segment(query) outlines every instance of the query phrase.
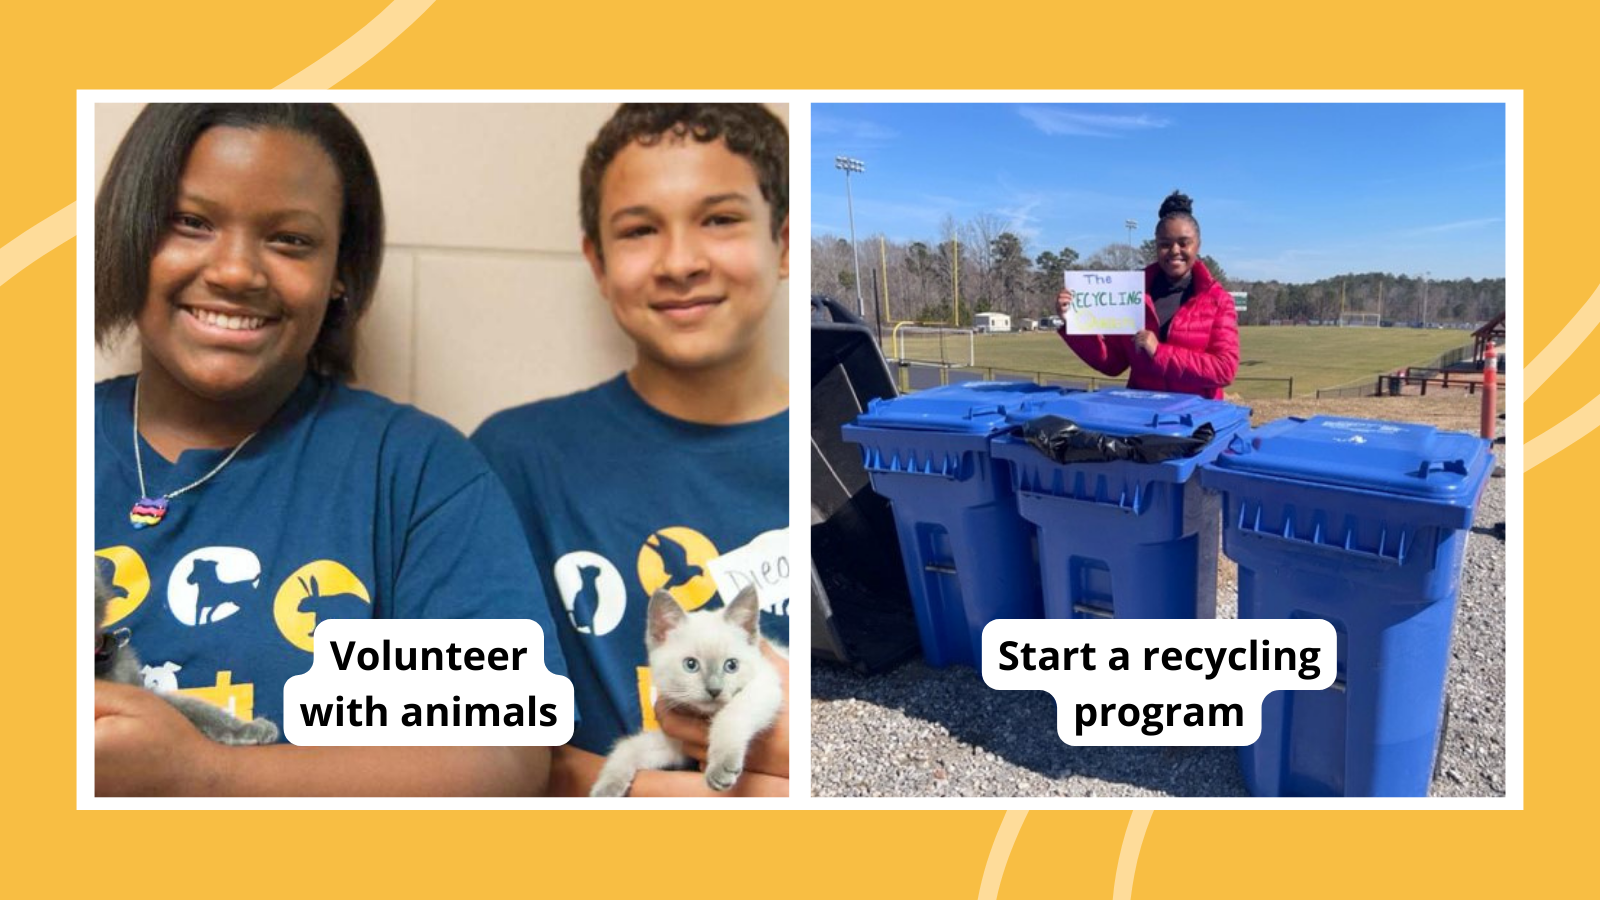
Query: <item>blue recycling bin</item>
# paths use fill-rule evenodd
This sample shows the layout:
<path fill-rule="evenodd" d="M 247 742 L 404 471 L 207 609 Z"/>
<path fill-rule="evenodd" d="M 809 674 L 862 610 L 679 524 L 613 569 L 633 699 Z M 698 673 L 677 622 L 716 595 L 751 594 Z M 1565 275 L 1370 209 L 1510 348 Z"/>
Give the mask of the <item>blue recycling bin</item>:
<path fill-rule="evenodd" d="M 1426 796 L 1443 724 L 1445 685 L 1463 554 L 1478 498 L 1494 464 L 1489 442 L 1469 434 L 1440 431 L 1430 426 L 1333 417 L 1284 419 L 1255 430 L 1253 439 L 1236 441 L 1201 472 L 1201 483 L 1223 493 L 1224 552 L 1238 563 L 1240 618 L 1324 618 L 1334 625 L 1338 638 L 1337 681 L 1326 691 L 1276 691 L 1265 699 L 1260 740 L 1239 752 L 1245 779 L 1252 793 L 1263 796 Z"/>
<path fill-rule="evenodd" d="M 1233 437 L 1249 430 L 1249 408 L 1186 394 L 1113 388 L 1049 398 L 1030 399 L 1010 414 L 1015 423 L 1050 414 L 1069 419 L 1084 429 L 1124 437 L 1139 435 L 1189 436 L 1207 422 L 1215 429 L 1215 438 L 1196 456 L 1155 463 L 1124 461 L 1058 463 L 1032 447 L 1018 433 L 995 438 L 993 455 L 1009 462 L 1019 513 L 1037 526 L 1045 617 L 1053 618 L 1213 618 L 1215 614 L 1219 510 L 1216 496 L 1203 491 L 1196 474 L 1200 465 L 1217 456 Z"/>
<path fill-rule="evenodd" d="M 874 491 L 890 500 L 925 658 L 931 665 L 980 664 L 982 627 L 995 618 L 1038 618 L 1042 613 L 1033 527 L 1018 514 L 1007 471 L 989 452 L 991 437 L 1014 427 L 1006 413 L 1031 397 L 1063 395 L 1063 389 L 1022 382 L 969 382 L 871 402 L 863 414 L 842 429 L 845 440 L 859 444 Z"/>

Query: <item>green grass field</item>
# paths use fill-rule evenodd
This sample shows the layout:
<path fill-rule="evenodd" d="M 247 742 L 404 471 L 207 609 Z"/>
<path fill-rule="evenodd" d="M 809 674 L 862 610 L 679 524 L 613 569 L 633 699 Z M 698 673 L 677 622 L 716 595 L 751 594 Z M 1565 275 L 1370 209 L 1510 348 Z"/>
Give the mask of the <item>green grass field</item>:
<path fill-rule="evenodd" d="M 1236 382 L 1228 391 L 1243 397 L 1285 397 L 1285 382 L 1253 380 L 1292 378 L 1295 396 L 1313 395 L 1317 389 L 1341 386 L 1405 366 L 1424 364 L 1455 348 L 1473 342 L 1469 331 L 1388 328 L 1276 327 L 1240 327 L 1241 363 Z M 977 367 L 997 369 L 996 377 L 1030 376 L 1036 371 L 1088 378 L 1098 374 L 1081 362 L 1054 332 L 976 334 L 973 347 Z M 938 336 L 912 334 L 904 337 L 905 354 L 909 360 L 938 362 L 942 359 Z M 944 339 L 944 361 L 965 364 L 967 357 L 966 335 L 950 335 Z M 886 331 L 885 355 L 895 355 Z"/>

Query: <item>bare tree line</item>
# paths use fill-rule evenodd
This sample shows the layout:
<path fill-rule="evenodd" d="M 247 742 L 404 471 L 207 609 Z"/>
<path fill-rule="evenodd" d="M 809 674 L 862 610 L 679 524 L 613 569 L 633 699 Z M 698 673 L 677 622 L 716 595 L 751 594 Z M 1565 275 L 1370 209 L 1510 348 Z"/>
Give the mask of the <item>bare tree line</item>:
<path fill-rule="evenodd" d="M 1145 240 L 1139 247 L 1113 242 L 1084 257 L 1072 247 L 1041 248 L 1009 229 L 1006 217 L 986 212 L 961 223 L 947 215 L 935 240 L 894 242 L 873 234 L 859 239 L 861 290 L 869 320 L 955 323 L 953 299 L 959 289 L 961 326 L 970 325 L 974 313 L 990 311 L 1038 320 L 1055 313 L 1055 299 L 1067 270 L 1138 270 L 1154 260 L 1154 240 Z M 1349 274 L 1305 284 L 1230 280 L 1221 263 L 1208 255 L 1202 257 L 1208 268 L 1229 290 L 1247 292 L 1250 299 L 1241 324 L 1336 322 L 1342 313 L 1371 312 L 1391 322 L 1442 324 L 1483 322 L 1505 311 L 1505 279 L 1425 280 L 1411 276 L 1382 273 Z M 812 238 L 812 292 L 830 296 L 856 307 L 855 265 L 848 238 L 822 234 Z"/>
<path fill-rule="evenodd" d="M 1366 313 L 1390 323 L 1405 325 L 1452 325 L 1485 322 L 1505 312 L 1506 279 L 1480 279 L 1429 280 L 1413 276 L 1384 273 L 1365 273 L 1336 276 L 1307 284 L 1237 281 L 1229 284 L 1229 289 L 1249 293 L 1248 309 L 1240 317 L 1241 324 L 1336 322 L 1349 313 Z"/>

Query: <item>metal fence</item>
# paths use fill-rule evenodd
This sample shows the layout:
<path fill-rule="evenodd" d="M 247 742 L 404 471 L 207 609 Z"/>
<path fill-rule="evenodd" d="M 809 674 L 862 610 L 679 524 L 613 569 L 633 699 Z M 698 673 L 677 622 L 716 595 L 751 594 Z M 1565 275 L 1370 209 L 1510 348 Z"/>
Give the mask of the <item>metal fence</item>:
<path fill-rule="evenodd" d="M 1452 369 L 1461 374 L 1460 363 L 1473 361 L 1474 345 L 1466 344 L 1441 354 L 1433 359 L 1401 368 L 1392 373 L 1379 373 L 1339 386 L 1317 389 L 1316 398 L 1367 397 L 1403 394 L 1407 387 L 1419 387 L 1421 395 L 1426 395 L 1430 384 L 1445 388 L 1463 388 L 1470 394 L 1477 391 L 1477 379 L 1457 375 L 1455 382 L 1451 380 Z"/>
<path fill-rule="evenodd" d="M 1124 379 L 1082 374 L 896 359 L 890 357 L 890 365 L 898 367 L 899 390 L 906 392 L 971 381 L 1018 381 L 1088 390 L 1124 383 Z M 1367 397 L 1404 392 L 1406 387 L 1419 388 L 1424 396 L 1430 386 L 1463 389 L 1470 393 L 1476 393 L 1475 381 L 1465 378 L 1451 379 L 1451 369 L 1473 359 L 1474 345 L 1464 344 L 1427 361 L 1402 368 L 1397 374 L 1379 373 L 1343 385 L 1316 389 L 1315 398 Z M 1233 386 L 1248 397 L 1282 396 L 1291 400 L 1294 396 L 1294 377 L 1235 377 Z"/>
<path fill-rule="evenodd" d="M 1432 360 L 1422 363 L 1415 367 L 1438 369 L 1447 369 L 1465 361 L 1473 360 L 1474 344 L 1466 344 L 1440 355 Z"/>
<path fill-rule="evenodd" d="M 1374 379 L 1374 384 L 1366 386 L 1358 396 L 1399 396 L 1411 393 L 1414 388 L 1419 396 L 1427 396 L 1431 385 L 1436 390 L 1462 390 L 1468 395 L 1475 395 L 1483 386 L 1482 376 L 1473 371 L 1466 371 L 1412 366 L 1398 374 L 1380 375 Z M 1317 396 L 1347 396 L 1351 395 L 1319 391 Z M 1505 392 L 1504 380 L 1498 380 L 1496 387 L 1497 393 Z"/>
<path fill-rule="evenodd" d="M 906 360 L 890 362 L 898 367 L 899 390 L 906 392 L 971 381 L 1019 381 L 1093 391 L 1104 386 L 1116 386 L 1126 383 L 1123 377 L 1110 378 L 1099 376 L 987 366 L 950 366 Z M 1240 377 L 1233 383 L 1250 382 L 1261 385 L 1261 391 L 1251 390 L 1249 395 L 1258 397 L 1281 391 L 1286 398 L 1293 398 L 1294 378 Z"/>
<path fill-rule="evenodd" d="M 1365 397 L 1378 396 L 1384 376 L 1379 375 L 1376 380 L 1369 378 L 1358 383 L 1330 388 L 1318 388 L 1315 394 L 1316 399 L 1348 397 Z"/>

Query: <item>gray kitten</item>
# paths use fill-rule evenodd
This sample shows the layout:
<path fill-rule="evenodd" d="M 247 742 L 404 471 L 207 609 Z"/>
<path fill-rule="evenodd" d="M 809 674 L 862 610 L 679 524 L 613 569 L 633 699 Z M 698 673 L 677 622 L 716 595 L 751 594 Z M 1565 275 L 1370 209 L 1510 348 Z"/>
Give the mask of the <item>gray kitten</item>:
<path fill-rule="evenodd" d="M 212 740 L 229 745 L 253 745 L 274 743 L 279 735 L 277 725 L 262 717 L 249 722 L 242 721 L 225 710 L 201 699 L 174 693 L 158 693 L 194 724 L 201 733 Z M 107 605 L 111 597 L 109 588 L 97 570 L 95 576 L 95 671 L 97 679 L 143 687 L 139 660 L 131 649 L 121 645 L 114 636 L 106 633 L 103 626 Z"/>
<path fill-rule="evenodd" d="M 722 610 L 686 613 L 668 592 L 658 591 L 649 602 L 646 639 L 653 682 L 660 698 L 668 704 L 711 718 L 705 777 L 707 785 L 717 792 L 730 789 L 741 775 L 750 741 L 773 725 L 783 704 L 781 677 L 759 650 L 759 606 L 755 588 L 747 588 Z M 647 731 L 620 740 L 605 761 L 590 796 L 624 796 L 628 791 L 637 772 L 642 769 L 692 768 L 694 760 L 682 752 L 681 744 L 660 731 Z"/>

